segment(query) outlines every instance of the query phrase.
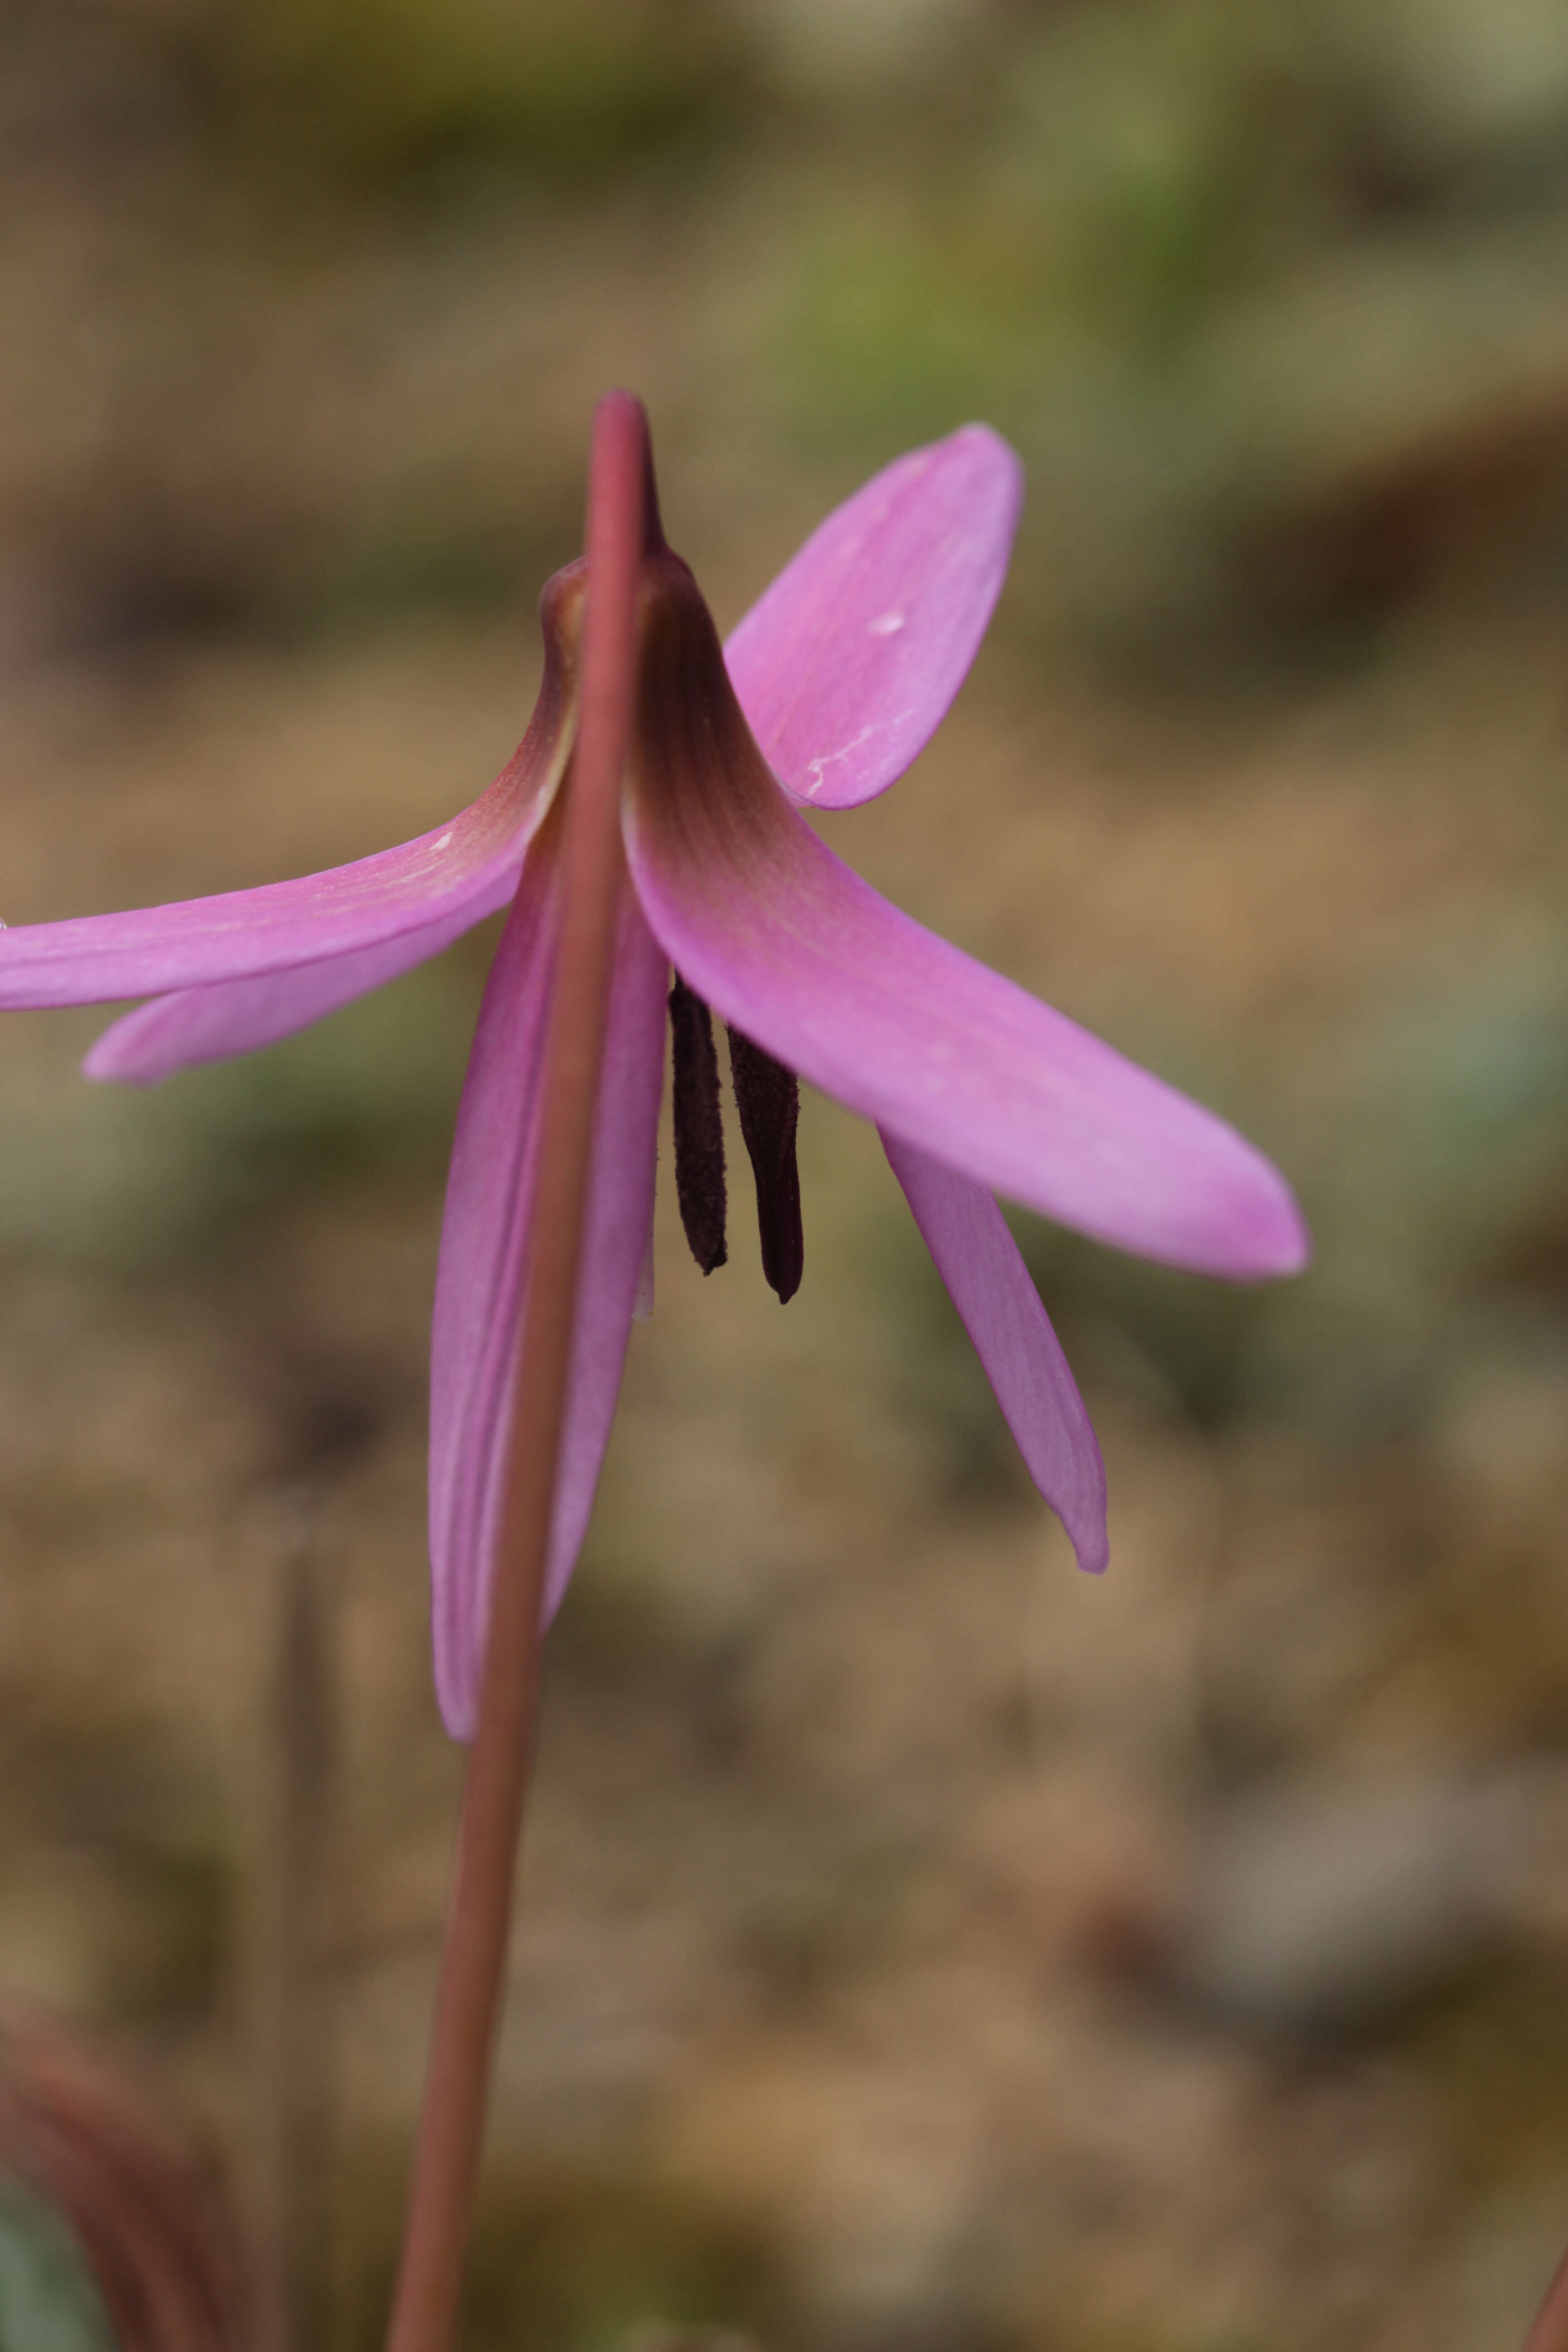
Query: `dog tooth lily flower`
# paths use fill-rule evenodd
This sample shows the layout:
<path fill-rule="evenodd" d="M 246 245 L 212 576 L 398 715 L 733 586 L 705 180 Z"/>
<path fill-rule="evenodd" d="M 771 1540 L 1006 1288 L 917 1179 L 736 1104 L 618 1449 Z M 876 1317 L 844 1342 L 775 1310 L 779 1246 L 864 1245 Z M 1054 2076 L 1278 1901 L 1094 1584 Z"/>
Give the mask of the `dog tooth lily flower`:
<path fill-rule="evenodd" d="M 974 425 L 893 463 L 825 521 L 721 646 L 690 572 L 666 546 L 650 500 L 637 593 L 637 688 L 622 808 L 625 859 L 570 1382 L 552 1525 L 545 1611 L 558 1604 L 582 1545 L 648 1261 L 665 1030 L 673 1031 L 676 1174 L 684 1227 L 704 1272 L 725 1258 L 725 1182 L 711 1007 L 730 1027 L 731 1078 L 756 1186 L 764 1270 L 782 1299 L 799 1283 L 803 1251 L 795 1147 L 796 1074 L 877 1123 L 887 1155 L 1033 1475 L 1089 1570 L 1107 1560 L 1104 1471 L 1085 1408 L 993 1192 L 1147 1257 L 1241 1281 L 1299 1271 L 1309 1247 L 1292 1197 L 1275 1170 L 1229 1127 L 891 907 L 838 860 L 801 812 L 854 807 L 894 782 L 931 737 L 964 677 L 1000 592 L 1021 499 L 1019 464 L 993 432 Z M 585 563 L 552 578 L 541 599 L 546 664 L 537 708 L 519 751 L 487 793 L 446 825 L 347 867 L 174 906 L 0 930 L 0 1007 L 153 998 L 101 1037 L 84 1065 L 90 1076 L 141 1081 L 270 1044 L 416 964 L 510 901 L 510 912 L 484 995 L 458 1122 L 440 1255 L 433 1338 L 430 1518 L 437 1683 L 446 1721 L 458 1737 L 471 1730 L 503 1476 L 538 1139 L 539 1083 L 561 902 L 561 812 L 571 782 Z"/>

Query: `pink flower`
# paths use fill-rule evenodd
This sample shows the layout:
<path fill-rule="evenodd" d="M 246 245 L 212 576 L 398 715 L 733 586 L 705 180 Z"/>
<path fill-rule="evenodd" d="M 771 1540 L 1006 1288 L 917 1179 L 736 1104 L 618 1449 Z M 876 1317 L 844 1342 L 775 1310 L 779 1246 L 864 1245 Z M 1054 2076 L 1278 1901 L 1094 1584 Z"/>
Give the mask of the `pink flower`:
<path fill-rule="evenodd" d="M 1021 498 L 1018 462 L 990 430 L 972 425 L 889 467 L 825 522 L 721 647 L 690 573 L 651 525 L 638 595 L 638 703 L 622 806 L 626 860 L 577 1321 L 548 1564 L 546 1612 L 558 1605 L 584 1539 L 649 1251 L 669 968 L 673 963 L 677 1181 L 688 1235 L 705 1271 L 724 1256 L 722 1143 L 709 1006 L 731 1024 L 732 1076 L 757 1185 L 765 1271 L 783 1298 L 799 1281 L 801 1247 L 794 1145 L 796 1073 L 878 1124 L 887 1155 L 1033 1475 L 1089 1570 L 1107 1560 L 1104 1468 L 1084 1406 L 992 1191 L 1106 1241 L 1164 1262 L 1243 1281 L 1300 1270 L 1309 1247 L 1299 1213 L 1279 1173 L 1229 1127 L 893 908 L 835 856 L 799 812 L 853 807 L 890 785 L 933 733 L 967 671 L 1001 588 Z M 559 910 L 561 803 L 574 741 L 584 565 L 558 573 L 542 593 L 545 678 L 527 736 L 490 790 L 443 828 L 342 868 L 214 898 L 0 932 L 0 1006 L 46 1006 L 151 994 L 93 1047 L 88 1075 L 139 1081 L 272 1043 L 443 948 L 479 919 L 512 902 L 481 1010 L 458 1123 L 440 1256 L 433 1339 L 430 1519 L 437 1686 L 452 1732 L 472 1728 L 514 1376 L 544 1031 Z"/>

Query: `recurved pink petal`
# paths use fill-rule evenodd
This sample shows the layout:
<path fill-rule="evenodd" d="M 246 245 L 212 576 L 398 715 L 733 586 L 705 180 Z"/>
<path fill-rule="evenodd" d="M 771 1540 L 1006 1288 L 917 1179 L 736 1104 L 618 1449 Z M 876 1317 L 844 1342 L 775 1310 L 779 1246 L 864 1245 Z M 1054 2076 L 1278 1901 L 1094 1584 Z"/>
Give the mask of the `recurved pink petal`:
<path fill-rule="evenodd" d="M 261 975 L 357 954 L 412 933 L 444 927 L 447 938 L 504 904 L 515 884 L 530 822 L 507 795 L 505 805 L 488 795 L 445 827 L 348 866 L 293 880 L 182 903 L 0 930 L 0 1007 L 10 1009 L 100 1002 Z"/>
<path fill-rule="evenodd" d="M 81 1065 L 85 1076 L 148 1085 L 195 1065 L 250 1053 L 284 1038 L 441 951 L 490 908 L 466 905 L 456 914 L 356 952 L 240 980 L 218 982 L 154 999 L 115 1022 L 97 1041 Z M 514 866 L 507 873 L 508 894 L 516 885 Z"/>
<path fill-rule="evenodd" d="M 443 1717 L 455 1738 L 470 1736 L 477 1710 L 490 1573 L 499 1528 L 521 1316 L 549 989 L 558 918 L 559 860 L 551 844 L 531 856 L 486 990 L 458 1116 L 442 1234 L 432 1342 L 430 1524 L 436 1678 Z M 666 963 L 628 887 L 619 918 L 578 1307 L 544 1594 L 546 1621 L 560 1603 L 586 1530 L 644 1274 L 651 1227 L 668 975 Z"/>
<path fill-rule="evenodd" d="M 535 815 L 516 795 L 493 790 L 445 827 L 344 866 L 297 879 L 205 898 L 0 931 L 0 1007 L 11 1009 L 103 1002 L 251 978 L 362 954 L 394 940 L 438 928 L 448 938 L 507 902 Z"/>
<path fill-rule="evenodd" d="M 1022 468 L 1011 449 L 988 427 L 971 424 L 942 441 L 911 452 L 880 472 L 819 527 L 735 629 L 724 648 L 730 675 L 758 745 L 788 792 L 814 808 L 845 808 L 876 796 L 907 770 L 947 712 L 974 657 L 1005 577 L 1022 499 Z"/>
<path fill-rule="evenodd" d="M 516 885 L 524 849 L 552 800 L 571 749 L 574 687 L 568 623 L 577 584 L 562 573 L 544 591 L 546 667 L 533 720 L 516 753 L 487 793 L 442 827 L 351 864 L 293 880 L 149 908 L 0 929 L 0 1008 L 17 1009 L 167 994 L 332 964 L 336 971 L 302 979 L 299 992 L 245 992 L 208 1007 L 192 1006 L 132 1031 L 129 1043 L 102 1040 L 90 1059 L 91 1075 L 151 1076 L 185 1062 L 268 1043 L 437 949 L 508 901 Z M 376 955 L 394 942 L 407 942 L 409 952 L 383 965 Z M 350 959 L 368 957 L 361 981 Z M 235 1043 L 218 1043 L 230 1024 Z"/>
<path fill-rule="evenodd" d="M 884 1149 L 931 1254 L 984 1366 L 1008 1426 L 1039 1491 L 1062 1521 L 1082 1569 L 1099 1574 L 1109 1561 L 1106 1478 L 1100 1448 L 1076 1382 L 1013 1236 L 994 1199 L 984 1188 L 892 1134 L 882 1132 Z"/>
<path fill-rule="evenodd" d="M 827 849 L 767 777 L 738 719 L 694 700 L 699 620 L 680 616 L 692 651 L 685 692 L 669 695 L 661 729 L 640 740 L 626 832 L 636 887 L 655 933 L 687 982 L 729 1022 L 824 1091 L 986 1187 L 1100 1239 L 1166 1263 L 1241 1280 L 1290 1273 L 1303 1265 L 1309 1248 L 1300 1213 L 1278 1171 L 1234 1130 L 1043 1003 L 929 932 L 880 898 Z"/>

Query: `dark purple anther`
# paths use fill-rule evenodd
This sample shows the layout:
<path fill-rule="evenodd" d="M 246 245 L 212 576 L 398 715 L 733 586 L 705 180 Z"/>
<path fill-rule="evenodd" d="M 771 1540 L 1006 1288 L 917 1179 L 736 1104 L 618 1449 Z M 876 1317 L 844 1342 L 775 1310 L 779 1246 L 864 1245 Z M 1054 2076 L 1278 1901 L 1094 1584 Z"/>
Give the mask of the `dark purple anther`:
<path fill-rule="evenodd" d="M 799 1182 L 795 1144 L 799 1104 L 797 1077 L 731 1025 L 729 1032 L 731 1078 L 743 1139 L 752 1161 L 756 1191 L 763 1274 L 782 1303 L 787 1303 L 798 1288 L 803 1274 L 804 1254 Z"/>
<path fill-rule="evenodd" d="M 668 1000 L 672 1043 L 675 1174 L 681 1222 L 694 1258 L 705 1276 L 727 1263 L 725 1167 L 719 1070 L 709 1007 L 676 973 Z"/>

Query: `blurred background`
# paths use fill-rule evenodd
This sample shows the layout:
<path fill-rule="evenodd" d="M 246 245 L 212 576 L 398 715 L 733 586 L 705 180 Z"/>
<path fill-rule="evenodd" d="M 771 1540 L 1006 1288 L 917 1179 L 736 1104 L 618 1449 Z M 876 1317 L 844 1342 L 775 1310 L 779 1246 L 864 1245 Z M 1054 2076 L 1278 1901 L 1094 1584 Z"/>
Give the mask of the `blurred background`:
<path fill-rule="evenodd" d="M 731 1267 L 704 1284 L 660 1200 L 658 1312 L 639 1328 L 588 1552 L 556 1633 L 466 2342 L 473 2352 L 1488 2352 L 1518 2340 L 1568 2231 L 1568 11 L 1552 0 L 4 0 L 0 34 L 0 914 L 26 922 L 248 884 L 361 855 L 434 824 L 483 789 L 525 726 L 538 674 L 537 588 L 578 546 L 589 404 L 623 382 L 651 406 L 667 525 L 727 627 L 830 505 L 904 447 L 983 416 L 1023 453 L 1030 499 L 1000 615 L 953 716 L 910 776 L 830 838 L 897 902 L 1239 1121 L 1298 1183 L 1320 1246 L 1304 1283 L 1247 1293 L 1150 1270 L 1020 1217 L 1017 1230 L 1096 1416 L 1111 1474 L 1113 1568 L 1090 1584 L 1031 1488 L 868 1129 L 815 1097 L 802 1114 L 807 1278 L 781 1315 L 736 1201 Z M 138 1095 L 79 1081 L 93 1015 L 13 1017 L 0 1030 L 0 1997 L 65 2018 L 180 2115 L 224 2172 L 298 2352 L 370 2352 L 379 2340 L 424 2051 L 459 1769 L 429 1692 L 423 1520 L 426 1349 L 445 1152 L 492 932 L 281 1049 Z M 27 2221 L 0 2201 L 0 2289 L 24 2298 Z"/>

